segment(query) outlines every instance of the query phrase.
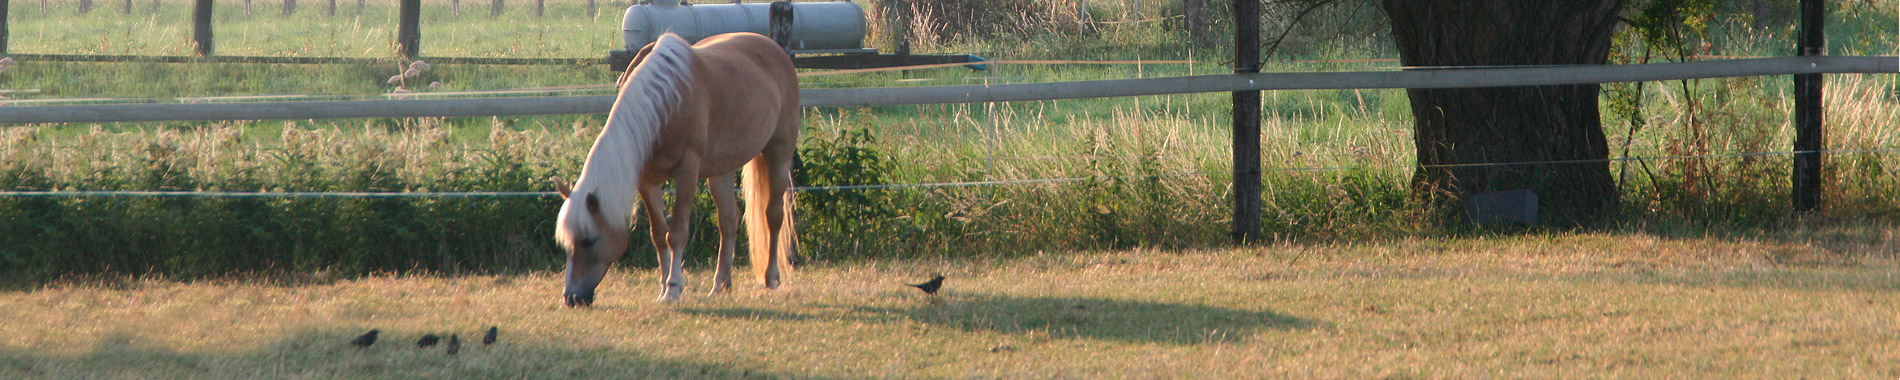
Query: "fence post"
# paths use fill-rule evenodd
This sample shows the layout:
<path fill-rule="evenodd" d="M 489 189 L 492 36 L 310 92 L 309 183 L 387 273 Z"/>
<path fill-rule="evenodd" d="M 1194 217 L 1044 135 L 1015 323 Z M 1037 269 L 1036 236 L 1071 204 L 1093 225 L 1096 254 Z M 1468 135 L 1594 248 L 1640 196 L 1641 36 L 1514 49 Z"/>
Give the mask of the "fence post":
<path fill-rule="evenodd" d="M 9 18 L 8 0 L 0 0 L 0 55 L 6 55 L 9 35 L 8 16 Z"/>
<path fill-rule="evenodd" d="M 1260 147 L 1260 130 L 1262 99 L 1262 91 L 1250 90 L 1232 92 L 1232 121 L 1233 193 L 1234 205 L 1231 237 L 1238 243 L 1257 243 L 1261 239 L 1260 218 L 1262 205 Z M 1260 71 L 1260 0 L 1234 0 L 1235 31 L 1235 74 L 1256 73 Z"/>
<path fill-rule="evenodd" d="M 1189 38 L 1194 42 L 1198 43 L 1204 38 L 1206 33 L 1205 6 L 1205 0 L 1183 0 L 1183 16 Z"/>
<path fill-rule="evenodd" d="M 769 9 L 769 26 L 772 39 L 789 54 L 792 49 L 792 31 L 794 20 L 794 13 L 790 1 L 777 1 L 770 4 Z"/>
<path fill-rule="evenodd" d="M 193 21 L 194 27 L 193 41 L 196 43 L 195 50 L 198 56 L 207 57 L 214 55 L 214 48 L 212 22 L 213 0 L 195 0 Z"/>
<path fill-rule="evenodd" d="M 903 59 L 908 58 L 910 45 L 909 40 L 910 7 L 906 0 L 883 0 L 886 13 L 885 16 L 890 26 L 889 34 L 893 44 L 894 54 Z"/>
<path fill-rule="evenodd" d="M 1794 76 L 1796 134 L 1793 145 L 1796 152 L 1793 158 L 1792 179 L 1793 208 L 1797 212 L 1813 211 L 1820 203 L 1823 155 L 1819 152 L 1824 148 L 1823 117 L 1823 78 L 1821 74 L 1799 74 Z M 1825 54 L 1825 42 L 1824 27 L 1825 5 L 1822 0 L 1800 0 L 1800 29 L 1797 43 L 1800 56 L 1820 56 Z"/>
<path fill-rule="evenodd" d="M 417 59 L 419 55 L 420 40 L 419 27 L 420 0 L 401 0 L 400 7 L 398 38 L 398 46 L 404 58 L 410 60 Z"/>

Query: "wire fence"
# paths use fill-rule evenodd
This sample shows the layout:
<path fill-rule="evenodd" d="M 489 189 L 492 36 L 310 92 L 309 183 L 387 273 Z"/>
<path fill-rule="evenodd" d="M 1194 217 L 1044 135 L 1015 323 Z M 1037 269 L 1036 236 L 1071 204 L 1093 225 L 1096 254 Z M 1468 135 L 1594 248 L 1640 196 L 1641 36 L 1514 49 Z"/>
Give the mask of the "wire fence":
<path fill-rule="evenodd" d="M 533 198 L 557 197 L 559 193 L 534 191 L 492 192 L 425 191 L 411 192 L 312 192 L 168 191 L 103 190 L 53 190 L 49 191 L 0 191 L 0 198 L 16 197 L 93 198 L 275 198 L 353 199 L 374 198 L 446 199 L 465 198 Z M 1640 161 L 1670 161 L 1782 156 L 1813 153 L 1835 155 L 1874 155 L 1900 153 L 1900 148 L 1840 150 L 1740 152 L 1688 155 L 1618 157 L 1602 159 L 1525 161 L 1512 162 L 1428 165 L 1414 165 L 1399 163 L 1369 164 L 1336 166 L 1264 168 L 1259 173 L 1326 172 L 1365 169 L 1379 167 L 1460 168 L 1559 165 Z M 1084 176 L 1045 178 L 917 183 L 820 186 L 799 186 L 792 190 L 800 192 L 869 191 L 1060 184 L 1090 181 L 1139 180 L 1212 175 L 1216 173 L 1202 171 L 1184 171 L 1170 173 L 1115 176 Z"/>

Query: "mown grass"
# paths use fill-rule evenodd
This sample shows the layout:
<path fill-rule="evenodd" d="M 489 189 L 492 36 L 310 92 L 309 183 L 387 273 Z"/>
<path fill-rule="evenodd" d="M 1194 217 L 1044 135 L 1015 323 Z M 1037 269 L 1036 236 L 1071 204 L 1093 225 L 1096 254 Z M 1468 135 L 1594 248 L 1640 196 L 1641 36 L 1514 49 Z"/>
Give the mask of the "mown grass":
<path fill-rule="evenodd" d="M 882 260 L 804 266 L 779 291 L 761 291 L 747 278 L 733 294 L 660 305 L 648 298 L 657 280 L 648 270 L 616 270 L 602 289 L 602 302 L 592 309 L 561 309 L 556 271 L 503 276 L 384 275 L 344 280 L 317 276 L 266 281 L 177 281 L 110 277 L 0 294 L 0 367 L 6 377 L 169 378 L 200 377 L 390 378 L 431 377 L 636 377 L 951 378 L 1146 377 L 1191 378 L 1594 377 L 1889 377 L 1900 375 L 1900 354 L 1890 342 L 1900 337 L 1896 226 L 1887 222 L 1815 220 L 1734 233 L 1677 233 L 1640 224 L 1587 233 L 1480 234 L 1446 238 L 1396 238 L 1347 243 L 1278 243 L 1238 249 L 1124 250 L 1049 253 L 1009 258 Z M 422 333 L 460 334 L 465 344 L 459 356 L 412 345 Z M 902 285 L 935 273 L 950 277 L 941 295 L 931 298 Z M 348 339 L 371 328 L 382 330 L 380 342 L 365 350 L 347 346 Z M 500 326 L 500 344 L 484 348 L 470 340 L 488 326 Z M 708 272 L 689 271 L 695 292 L 703 291 Z"/>

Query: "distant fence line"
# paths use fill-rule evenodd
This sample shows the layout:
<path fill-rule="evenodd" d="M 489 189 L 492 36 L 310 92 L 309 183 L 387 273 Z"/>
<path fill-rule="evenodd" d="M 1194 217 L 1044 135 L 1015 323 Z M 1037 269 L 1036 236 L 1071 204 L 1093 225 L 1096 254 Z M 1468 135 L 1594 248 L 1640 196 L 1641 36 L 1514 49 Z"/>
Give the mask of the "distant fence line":
<path fill-rule="evenodd" d="M 421 0 L 398 0 L 399 11 L 396 44 L 403 57 L 410 60 L 420 56 L 420 24 Z M 215 57 L 214 12 L 213 0 L 191 0 L 193 9 L 191 24 L 193 28 L 190 44 L 198 58 Z M 8 10 L 7 1 L 0 0 L 0 55 L 8 54 Z M 194 57 L 154 56 L 113 56 L 114 60 L 124 60 L 146 62 L 181 62 Z M 95 61 L 102 56 L 41 54 L 36 56 L 39 60 L 58 61 Z M 352 59 L 319 57 L 307 58 L 283 57 L 281 61 L 269 61 L 275 63 L 320 63 L 315 61 Z M 296 0 L 282 0 L 282 13 L 287 16 L 293 14 L 298 9 Z M 504 0 L 491 0 L 490 17 L 498 17 L 503 13 Z M 546 0 L 532 0 L 535 17 L 545 16 Z M 587 0 L 588 17 L 594 17 L 598 12 L 601 1 Z M 83 14 L 92 11 L 93 0 L 79 0 L 78 11 Z M 327 0 L 326 13 L 332 16 L 337 14 L 338 0 Z M 488 64 L 539 64 L 531 59 L 526 61 L 512 61 L 506 60 Z M 132 14 L 134 2 L 129 0 L 123 3 L 123 12 Z M 357 0 L 354 11 L 361 14 L 365 6 L 365 0 Z M 460 15 L 461 1 L 452 2 L 453 14 Z M 247 0 L 243 2 L 244 13 L 250 13 L 252 1 Z M 42 0 L 40 4 L 40 13 L 47 13 L 46 2 Z M 627 1 L 609 1 L 604 2 L 611 5 L 627 4 Z M 271 57 L 237 57 L 252 59 L 246 62 L 256 62 L 258 58 L 275 58 Z M 153 6 L 157 7 L 158 1 L 152 1 Z"/>
<path fill-rule="evenodd" d="M 1265 90 L 1460 88 L 1560 85 L 1801 74 L 1900 73 L 1900 57 L 1803 56 L 1680 63 L 1473 68 L 1420 68 L 1379 72 L 1257 73 L 1017 84 L 825 89 L 806 89 L 801 92 L 802 105 L 810 107 L 872 106 L 1025 101 Z M 606 113 L 611 106 L 613 95 L 587 96 L 519 97 L 457 99 L 310 101 L 209 104 L 131 104 L 0 107 L 0 124 L 142 122 L 147 121 L 200 121 L 509 116 Z"/>
<path fill-rule="evenodd" d="M 625 0 L 586 0 L 588 15 L 591 16 L 597 13 L 602 2 L 608 3 L 609 5 L 625 3 Z M 299 8 L 296 0 L 275 0 L 283 4 L 280 9 L 283 15 L 293 15 Z M 505 0 L 489 0 L 490 17 L 498 16 L 503 13 L 506 7 Z M 75 5 L 79 13 L 88 13 L 96 7 L 93 0 L 78 0 Z M 532 0 L 534 5 L 533 9 L 536 17 L 545 17 L 546 0 Z M 326 15 L 335 16 L 339 8 L 339 0 L 326 0 L 327 5 L 325 9 Z M 124 1 L 122 6 L 113 8 L 119 9 L 124 13 L 134 13 L 134 1 Z M 365 0 L 355 0 L 354 12 L 361 13 L 365 7 Z M 245 13 L 252 13 L 253 0 L 243 0 L 243 8 Z M 461 0 L 452 1 L 452 12 L 459 15 L 461 10 Z M 41 12 L 49 11 L 47 0 L 40 0 L 38 4 Z M 155 8 L 161 1 L 153 0 L 151 8 Z M 268 1 L 255 1 L 260 3 Z M 472 3 L 479 0 L 471 0 Z"/>
<path fill-rule="evenodd" d="M 245 63 L 268 64 L 367 64 L 392 63 L 405 60 L 393 57 L 382 58 L 364 57 L 306 57 L 284 56 L 169 56 L 135 55 L 51 54 L 11 54 L 6 56 L 25 62 L 129 62 L 152 63 Z M 472 57 L 425 57 L 419 59 L 435 64 L 514 65 L 603 65 L 607 63 L 607 58 L 494 58 Z"/>

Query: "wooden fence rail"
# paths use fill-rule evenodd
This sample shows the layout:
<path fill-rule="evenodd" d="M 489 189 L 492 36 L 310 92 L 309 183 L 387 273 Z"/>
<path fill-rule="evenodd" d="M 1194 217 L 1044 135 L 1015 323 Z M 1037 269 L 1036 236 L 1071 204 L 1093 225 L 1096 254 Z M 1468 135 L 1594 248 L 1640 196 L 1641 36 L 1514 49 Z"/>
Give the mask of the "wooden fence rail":
<path fill-rule="evenodd" d="M 1598 65 L 1461 69 L 1412 69 L 1382 72 L 1262 73 L 1019 84 L 830 89 L 803 89 L 803 105 L 813 107 L 867 106 L 1024 101 L 1264 90 L 1450 88 L 1556 85 L 1801 74 L 1900 73 L 1900 57 L 1806 56 L 1636 65 Z M 42 106 L 0 106 L 0 124 L 323 119 L 332 118 L 505 116 L 603 113 L 611 107 L 612 95 L 584 96 L 398 100 L 312 101 L 210 104 L 161 103 Z"/>

